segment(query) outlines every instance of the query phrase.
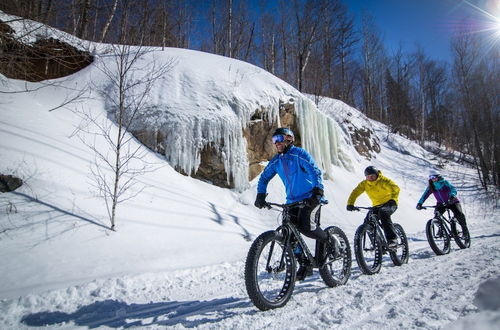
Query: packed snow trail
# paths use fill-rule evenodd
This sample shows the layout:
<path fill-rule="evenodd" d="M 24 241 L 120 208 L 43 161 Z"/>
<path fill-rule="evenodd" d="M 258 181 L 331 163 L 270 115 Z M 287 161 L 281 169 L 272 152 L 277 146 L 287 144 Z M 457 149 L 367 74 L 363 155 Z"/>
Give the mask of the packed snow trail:
<path fill-rule="evenodd" d="M 303 329 L 307 328 L 378 329 L 438 329 L 467 316 L 474 316 L 480 310 L 473 303 L 479 285 L 489 279 L 500 281 L 500 230 L 494 221 L 471 226 L 472 245 L 470 249 L 460 250 L 454 243 L 450 255 L 436 256 L 429 247 L 423 232 L 416 236 L 409 236 L 410 246 L 410 263 L 396 268 L 389 257 L 385 255 L 381 273 L 371 276 L 361 274 L 354 260 L 352 275 L 347 285 L 331 289 L 324 285 L 316 269 L 313 276 L 297 284 L 292 298 L 285 307 L 261 313 L 250 301 L 245 290 L 243 276 L 244 260 L 232 264 L 228 263 L 194 269 L 92 281 L 86 284 L 0 302 L 4 312 L 0 319 L 3 329 L 14 329 L 47 326 L 61 328 L 87 327 L 92 328 L 100 327 L 125 328 L 137 326 L 155 329 L 167 327 L 175 329 L 189 328 L 220 329 L 252 328 L 257 329 L 272 328 Z M 491 312 L 500 321 L 500 311 Z"/>

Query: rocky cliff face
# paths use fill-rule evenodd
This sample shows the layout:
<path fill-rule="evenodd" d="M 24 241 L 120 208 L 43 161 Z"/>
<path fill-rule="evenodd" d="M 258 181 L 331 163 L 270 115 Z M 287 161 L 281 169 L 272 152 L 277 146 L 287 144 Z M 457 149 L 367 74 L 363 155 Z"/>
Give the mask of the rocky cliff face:
<path fill-rule="evenodd" d="M 264 167 L 262 163 L 271 159 L 276 153 L 272 140 L 272 135 L 275 129 L 279 127 L 278 123 L 273 121 L 268 115 L 267 110 L 263 108 L 256 109 L 249 122 L 247 127 L 242 130 L 242 134 L 245 139 L 247 148 L 246 149 L 248 168 L 248 180 L 251 181 L 261 173 Z M 189 175 L 195 178 L 226 188 L 234 188 L 234 180 L 225 168 L 224 155 L 224 140 L 218 146 L 213 143 L 204 146 L 200 151 L 200 163 L 196 171 L 192 173 L 187 173 L 180 168 L 175 168 L 178 172 L 184 175 Z M 159 129 L 149 129 L 148 128 L 131 132 L 140 141 L 149 148 L 154 151 L 165 155 L 165 144 L 168 143 L 168 139 Z M 279 115 L 281 127 L 289 127 L 295 132 L 296 138 L 296 145 L 300 146 L 301 140 L 294 103 L 280 103 Z"/>
<path fill-rule="evenodd" d="M 381 150 L 378 139 L 372 130 L 368 128 L 364 127 L 357 128 L 351 127 L 349 129 L 352 142 L 357 152 L 361 155 L 370 160 L 374 154 L 379 153 Z"/>
<path fill-rule="evenodd" d="M 352 144 L 358 154 L 369 160 L 376 157 L 376 154 L 380 153 L 381 149 L 379 141 L 367 117 L 355 109 L 339 100 L 325 98 L 320 102 L 320 106 L 323 110 L 328 109 L 326 111 L 340 123 L 345 134 L 349 136 Z"/>
<path fill-rule="evenodd" d="M 15 190 L 21 186 L 22 186 L 23 182 L 22 180 L 14 176 L 10 175 L 6 175 L 0 174 L 0 193 L 3 192 L 10 192 Z"/>
<path fill-rule="evenodd" d="M 93 62 L 93 58 L 88 52 L 82 51 L 64 42 L 52 38 L 40 39 L 33 43 L 29 44 L 25 44 L 14 37 L 14 30 L 8 25 L 0 21 L 0 72 L 8 78 L 17 79 L 35 82 L 67 76 L 84 68 Z"/>
<path fill-rule="evenodd" d="M 270 122 L 267 120 L 263 109 L 258 109 L 254 114 L 247 128 L 242 131 L 247 143 L 247 151 L 249 166 L 249 182 L 261 173 L 264 167 L 262 163 L 271 159 L 276 153 L 272 140 L 272 133 L 278 128 L 278 124 Z M 279 112 L 281 127 L 287 127 L 293 130 L 296 138 L 295 145 L 300 146 L 300 135 L 296 118 L 295 104 L 291 103 L 281 103 Z"/>

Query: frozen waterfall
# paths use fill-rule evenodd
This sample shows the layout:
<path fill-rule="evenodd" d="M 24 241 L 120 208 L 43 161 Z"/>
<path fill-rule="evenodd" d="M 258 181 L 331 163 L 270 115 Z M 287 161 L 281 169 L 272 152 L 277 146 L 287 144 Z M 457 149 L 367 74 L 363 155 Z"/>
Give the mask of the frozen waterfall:
<path fill-rule="evenodd" d="M 297 113 L 299 124 L 300 133 L 302 138 L 302 147 L 310 153 L 324 174 L 325 179 L 333 179 L 332 170 L 332 165 L 352 169 L 351 159 L 345 151 L 349 146 L 343 137 L 343 132 L 337 122 L 330 117 L 319 111 L 313 101 L 305 97 L 301 97 L 297 103 Z"/>
<path fill-rule="evenodd" d="M 201 151 L 209 145 L 215 148 L 221 156 L 227 175 L 227 182 L 232 178 L 236 190 L 241 191 L 248 188 L 248 161 L 246 141 L 242 133 L 247 124 L 251 114 L 257 106 L 249 103 L 233 101 L 230 108 L 228 105 L 228 111 L 214 112 L 209 116 L 204 115 L 179 118 L 180 111 L 173 111 L 167 122 L 163 122 L 159 128 L 168 138 L 165 150 L 165 157 L 173 167 L 179 168 L 186 173 L 193 173 L 197 171 L 201 161 Z M 338 123 L 330 117 L 319 111 L 313 101 L 304 96 L 300 95 L 294 98 L 296 114 L 302 141 L 302 147 L 309 151 L 324 174 L 324 179 L 333 179 L 332 166 L 351 168 L 351 160 L 344 150 L 349 147 L 343 137 L 343 133 Z M 266 100 L 267 105 L 259 105 L 266 109 L 269 122 L 279 122 L 279 102 Z M 175 116 L 177 120 L 172 120 Z"/>

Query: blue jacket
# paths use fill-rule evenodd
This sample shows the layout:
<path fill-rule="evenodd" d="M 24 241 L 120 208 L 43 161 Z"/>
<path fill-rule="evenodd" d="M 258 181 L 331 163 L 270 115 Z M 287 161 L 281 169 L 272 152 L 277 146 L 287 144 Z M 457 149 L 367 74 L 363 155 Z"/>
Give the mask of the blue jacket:
<path fill-rule="evenodd" d="M 449 199 L 453 201 L 453 204 L 459 202 L 457 198 L 457 192 L 454 186 L 441 177 L 438 181 L 434 182 L 430 182 L 426 189 L 422 195 L 418 203 L 423 204 L 428 197 L 433 193 L 437 203 L 448 203 Z M 433 186 L 433 191 L 429 188 L 431 183 Z"/>
<path fill-rule="evenodd" d="M 292 145 L 285 153 L 276 155 L 271 159 L 259 178 L 257 189 L 257 193 L 266 193 L 268 183 L 277 173 L 285 185 L 287 199 L 287 203 L 293 203 L 311 197 L 311 191 L 315 186 L 323 190 L 322 177 L 321 172 L 308 152 L 301 148 Z"/>

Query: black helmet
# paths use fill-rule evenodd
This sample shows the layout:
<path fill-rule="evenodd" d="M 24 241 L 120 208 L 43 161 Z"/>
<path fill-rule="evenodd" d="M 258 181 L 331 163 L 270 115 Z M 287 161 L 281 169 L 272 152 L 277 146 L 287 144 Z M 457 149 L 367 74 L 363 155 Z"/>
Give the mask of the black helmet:
<path fill-rule="evenodd" d="M 273 143 L 280 142 L 282 142 L 286 140 L 291 142 L 292 144 L 294 140 L 294 133 L 289 128 L 283 127 L 275 130 L 273 134 Z"/>
<path fill-rule="evenodd" d="M 279 135 L 283 135 L 290 136 L 294 138 L 294 134 L 291 129 L 285 127 L 281 127 L 281 128 L 276 129 L 273 134 L 273 136 Z"/>
<path fill-rule="evenodd" d="M 374 166 L 369 166 L 364 170 L 364 174 L 365 176 L 369 175 L 373 175 L 373 174 L 377 175 L 379 174 L 379 170 Z"/>

